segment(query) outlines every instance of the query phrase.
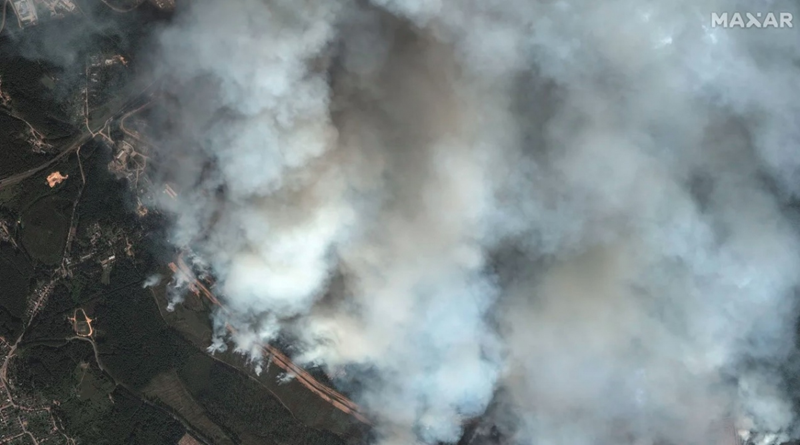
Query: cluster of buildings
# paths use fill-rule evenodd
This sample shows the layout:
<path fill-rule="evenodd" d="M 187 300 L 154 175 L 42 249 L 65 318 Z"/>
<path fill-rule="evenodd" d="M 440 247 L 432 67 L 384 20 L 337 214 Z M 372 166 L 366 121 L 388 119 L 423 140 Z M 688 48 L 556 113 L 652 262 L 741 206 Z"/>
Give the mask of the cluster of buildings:
<path fill-rule="evenodd" d="M 152 5 L 153 4 L 160 9 L 170 11 L 174 9 L 175 7 L 175 0 L 151 0 Z"/>
<path fill-rule="evenodd" d="M 72 0 L 12 0 L 11 3 L 18 21 L 20 27 L 25 27 L 35 25 L 39 22 L 39 13 L 49 12 L 50 18 L 58 18 L 62 17 L 66 14 L 73 13 L 78 9 Z"/>
<path fill-rule="evenodd" d="M 2 91 L 2 80 L 0 77 L 0 107 L 9 107 L 10 105 L 11 99 L 7 92 Z"/>

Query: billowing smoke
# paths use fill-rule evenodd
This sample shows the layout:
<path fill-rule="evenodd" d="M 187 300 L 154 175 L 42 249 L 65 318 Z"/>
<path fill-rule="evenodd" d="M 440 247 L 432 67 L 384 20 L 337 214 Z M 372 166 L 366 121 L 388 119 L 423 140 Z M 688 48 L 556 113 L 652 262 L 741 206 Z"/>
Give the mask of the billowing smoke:
<path fill-rule="evenodd" d="M 158 171 L 180 194 L 159 204 L 175 216 L 174 241 L 194 252 L 217 278 L 217 290 L 230 310 L 216 316 L 237 328 L 233 338 L 220 329 L 216 347 L 229 340 L 259 361 L 260 345 L 285 334 L 296 342 L 299 362 L 319 364 L 354 388 L 384 444 L 456 442 L 466 421 L 487 411 L 511 444 L 723 443 L 732 424 L 791 437 L 794 411 L 780 368 L 794 350 L 795 291 L 800 275 L 800 248 L 789 202 L 800 192 L 798 143 L 798 32 L 794 29 L 712 29 L 711 12 L 798 12 L 792 2 L 581 0 L 242 0 L 234 2 L 194 0 L 160 34 L 160 68 L 171 83 L 170 136 L 159 143 L 178 161 Z"/>

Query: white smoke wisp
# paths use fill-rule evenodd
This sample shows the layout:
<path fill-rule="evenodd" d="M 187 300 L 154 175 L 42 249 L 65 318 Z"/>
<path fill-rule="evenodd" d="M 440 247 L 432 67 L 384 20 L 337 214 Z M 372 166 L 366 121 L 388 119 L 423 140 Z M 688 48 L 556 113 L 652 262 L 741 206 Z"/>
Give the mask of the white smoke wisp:
<path fill-rule="evenodd" d="M 155 274 L 148 276 L 144 281 L 141 288 L 148 288 L 156 286 L 161 283 L 163 277 L 159 274 Z"/>
<path fill-rule="evenodd" d="M 734 1 L 545 1 L 411 0 L 337 1 L 243 0 L 235 2 L 193 1 L 161 35 L 162 68 L 175 84 L 172 140 L 163 142 L 181 162 L 159 171 L 179 189 L 179 198 L 158 203 L 175 215 L 174 241 L 204 259 L 230 312 L 216 314 L 218 327 L 231 322 L 237 329 L 232 338 L 221 328 L 210 350 L 224 349 L 226 340 L 258 362 L 261 346 L 284 332 L 298 341 L 299 361 L 355 370 L 347 375 L 362 381 L 356 398 L 376 421 L 379 439 L 386 444 L 456 442 L 466 420 L 483 414 L 490 405 L 509 443 L 596 444 L 709 443 L 732 422 L 750 422 L 756 430 L 792 436 L 793 408 L 777 372 L 760 365 L 784 361 L 793 350 L 800 249 L 796 230 L 783 203 L 798 192 L 797 106 L 790 98 L 799 93 L 797 31 L 790 29 L 710 29 L 711 12 L 745 7 Z M 770 10 L 791 10 L 792 3 L 771 2 Z"/>

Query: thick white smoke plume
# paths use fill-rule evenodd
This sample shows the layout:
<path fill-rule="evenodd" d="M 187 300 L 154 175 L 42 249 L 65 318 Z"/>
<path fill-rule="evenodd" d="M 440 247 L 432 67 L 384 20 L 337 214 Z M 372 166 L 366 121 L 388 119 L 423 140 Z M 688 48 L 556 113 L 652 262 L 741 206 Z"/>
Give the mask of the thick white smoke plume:
<path fill-rule="evenodd" d="M 283 332 L 298 342 L 300 361 L 346 372 L 360 383 L 356 398 L 375 421 L 381 444 L 456 442 L 465 421 L 490 411 L 510 444 L 723 443 L 733 422 L 752 422 L 754 429 L 792 436 L 794 411 L 775 366 L 794 350 L 795 288 L 800 278 L 800 246 L 787 203 L 800 191 L 798 33 L 794 29 L 712 29 L 711 12 L 798 12 L 793 2 L 692 0 L 535 1 L 531 0 L 195 0 L 161 33 L 161 67 L 175 85 L 170 139 L 164 143 L 180 161 L 162 170 L 180 197 L 160 203 L 176 215 L 175 240 L 206 260 L 238 333 L 231 341 L 258 360 L 259 346 Z"/>

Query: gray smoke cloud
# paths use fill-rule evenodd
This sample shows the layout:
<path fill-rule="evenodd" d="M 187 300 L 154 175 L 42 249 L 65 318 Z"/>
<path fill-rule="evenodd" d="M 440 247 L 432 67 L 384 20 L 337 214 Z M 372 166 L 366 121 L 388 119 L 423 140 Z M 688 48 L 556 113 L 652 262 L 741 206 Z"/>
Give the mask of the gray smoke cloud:
<path fill-rule="evenodd" d="M 174 243 L 191 249 L 218 278 L 217 288 L 231 312 L 216 314 L 219 327 L 229 322 L 238 329 L 233 338 L 220 328 L 214 349 L 231 340 L 237 349 L 260 361 L 260 345 L 284 333 L 297 340 L 299 362 L 319 365 L 360 385 L 355 396 L 374 420 L 381 444 L 456 442 L 466 421 L 490 410 L 510 444 L 722 443 L 733 424 L 791 438 L 796 415 L 777 368 L 793 351 L 800 248 L 788 202 L 798 194 L 798 37 L 796 29 L 712 29 L 711 11 L 799 12 L 792 2 L 681 1 L 379 0 L 243 0 L 235 2 L 195 1 L 185 7 L 160 35 L 160 68 L 173 86 L 169 137 L 161 143 L 177 161 L 158 171 L 180 194 L 158 203 L 175 216 Z"/>

